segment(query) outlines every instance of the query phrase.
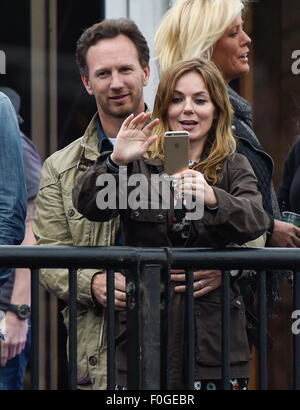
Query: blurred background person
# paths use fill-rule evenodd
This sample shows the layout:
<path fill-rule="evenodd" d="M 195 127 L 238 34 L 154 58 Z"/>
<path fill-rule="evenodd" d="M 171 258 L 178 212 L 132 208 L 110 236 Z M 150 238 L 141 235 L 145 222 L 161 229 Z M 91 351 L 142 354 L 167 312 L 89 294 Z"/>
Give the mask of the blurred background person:
<path fill-rule="evenodd" d="M 22 390 L 23 386 L 26 367 L 29 360 L 30 352 L 30 319 L 31 291 L 31 283 L 30 270 L 19 268 L 13 270 L 9 278 L 3 286 L 1 290 L 0 299 L 0 309 L 5 312 L 5 339 L 1 345 L 0 382 L 0 390 Z M 38 152 L 36 148 L 29 138 L 20 130 L 21 135 L 23 162 L 26 181 L 27 199 L 26 232 L 22 245 L 31 245 L 35 244 L 35 240 L 32 230 L 32 221 L 35 211 L 35 198 L 39 189 L 41 166 L 41 160 Z M 23 120 L 19 114 L 21 99 L 18 93 L 10 87 L 2 87 L 0 90 L 10 98 L 16 112 L 19 124 L 22 124 Z"/>
<path fill-rule="evenodd" d="M 0 92 L 0 141 L 1 145 L 0 156 L 0 245 L 18 245 L 23 241 L 25 232 L 26 202 L 26 188 L 22 156 L 20 132 L 16 115 L 12 103 L 6 95 Z M 1 294 L 1 286 L 7 279 L 11 273 L 11 269 L 5 268 L 0 268 L 0 296 Z"/>
<path fill-rule="evenodd" d="M 281 211 L 290 211 L 295 213 L 300 214 L 300 137 L 298 137 L 295 142 L 288 154 L 285 161 L 282 179 L 279 187 L 278 194 L 278 199 Z"/>

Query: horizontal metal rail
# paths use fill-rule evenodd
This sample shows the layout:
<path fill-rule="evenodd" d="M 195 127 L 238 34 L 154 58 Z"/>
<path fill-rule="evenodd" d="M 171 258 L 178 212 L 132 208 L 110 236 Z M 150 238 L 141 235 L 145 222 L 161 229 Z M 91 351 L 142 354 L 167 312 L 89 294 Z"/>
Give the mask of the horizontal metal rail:
<path fill-rule="evenodd" d="M 67 268 L 71 269 L 86 268 L 98 268 L 102 266 L 110 267 L 121 266 L 125 268 L 133 266 L 140 257 L 140 264 L 160 264 L 165 267 L 168 262 L 168 255 L 165 249 L 157 248 L 109 247 L 99 247 L 37 246 L 13 246 L 1 245 L 0 250 L 0 266 L 22 267 L 34 269 L 39 268 Z M 271 269 L 280 269 L 300 271 L 300 249 L 292 248 L 228 248 L 221 250 L 202 248 L 173 248 L 168 250 L 172 257 L 172 267 L 189 269 L 195 267 L 209 269 L 254 269 L 258 270 Z"/>
<path fill-rule="evenodd" d="M 140 278 L 146 278 L 139 272 L 148 266 L 156 266 L 165 272 L 171 269 L 185 269 L 187 273 L 187 318 L 193 317 L 193 269 L 219 269 L 223 271 L 222 294 L 223 309 L 222 314 L 222 363 L 223 389 L 229 389 L 230 364 L 229 355 L 230 351 L 229 334 L 230 324 L 229 315 L 229 294 L 230 288 L 228 270 L 235 269 L 252 269 L 258 271 L 259 340 L 259 389 L 267 389 L 266 308 L 266 270 L 281 269 L 300 273 L 300 249 L 284 248 L 229 248 L 222 250 L 203 248 L 144 248 L 122 247 L 65 247 L 43 246 L 0 246 L 0 266 L 31 268 L 32 274 L 32 331 L 33 335 L 32 388 L 38 390 L 38 357 L 39 353 L 38 334 L 39 326 L 38 269 L 43 268 L 67 268 L 69 272 L 70 341 L 69 350 L 70 359 L 69 374 L 69 389 L 76 389 L 77 322 L 76 317 L 77 282 L 76 270 L 80 268 L 104 268 L 108 270 L 107 292 L 109 301 L 107 314 L 109 346 L 108 351 L 108 388 L 113 390 L 115 382 L 114 369 L 115 365 L 114 350 L 114 272 L 118 269 L 131 268 L 131 283 L 138 292 L 134 294 L 135 304 L 138 308 L 137 311 L 132 310 L 129 319 L 130 328 L 134 328 L 137 322 L 137 337 L 131 345 L 129 351 L 131 359 L 135 357 L 140 348 L 142 332 L 149 332 L 149 328 L 141 329 L 139 298 Z M 193 320 L 187 320 L 188 326 L 186 330 L 187 342 L 187 389 L 193 389 L 194 355 L 192 346 L 194 337 Z M 294 389 L 300 389 L 300 344 L 299 335 L 294 335 Z M 141 389 L 143 377 L 142 363 L 137 361 L 128 387 Z M 294 309 L 299 309 L 300 303 L 299 280 L 294 274 Z M 151 368 L 151 354 L 158 354 L 158 349 L 152 351 L 149 343 L 146 347 L 148 362 L 144 363 L 145 368 Z M 162 370 L 161 385 L 167 387 L 169 378 L 168 373 Z M 162 347 L 163 356 L 161 362 L 165 365 L 168 349 Z M 169 337 L 168 328 L 162 334 L 162 341 L 168 342 Z M 146 377 L 146 385 L 151 386 L 153 381 Z M 158 294 L 153 293 L 153 298 L 157 301 Z M 170 298 L 166 292 L 166 302 Z M 158 327 L 155 334 L 159 337 Z M 169 311 L 167 304 L 165 312 Z"/>

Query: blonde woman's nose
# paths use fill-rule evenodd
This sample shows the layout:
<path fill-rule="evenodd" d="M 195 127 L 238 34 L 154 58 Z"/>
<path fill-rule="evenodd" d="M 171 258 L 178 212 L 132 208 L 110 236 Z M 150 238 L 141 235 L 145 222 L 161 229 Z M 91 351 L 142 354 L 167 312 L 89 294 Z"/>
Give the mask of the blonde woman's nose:
<path fill-rule="evenodd" d="M 243 29 L 242 36 L 242 43 L 246 45 L 250 46 L 250 45 L 252 41 L 251 39 L 245 31 Z"/>

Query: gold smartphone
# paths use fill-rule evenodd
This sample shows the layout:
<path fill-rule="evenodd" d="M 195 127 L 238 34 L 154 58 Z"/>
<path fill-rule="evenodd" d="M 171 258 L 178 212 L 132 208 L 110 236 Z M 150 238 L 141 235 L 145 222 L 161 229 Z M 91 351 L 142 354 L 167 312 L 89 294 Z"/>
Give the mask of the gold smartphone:
<path fill-rule="evenodd" d="M 164 165 L 164 172 L 170 175 L 174 174 L 188 168 L 189 166 L 189 133 L 186 131 L 169 131 L 165 133 L 164 140 L 164 156 L 165 160 Z"/>

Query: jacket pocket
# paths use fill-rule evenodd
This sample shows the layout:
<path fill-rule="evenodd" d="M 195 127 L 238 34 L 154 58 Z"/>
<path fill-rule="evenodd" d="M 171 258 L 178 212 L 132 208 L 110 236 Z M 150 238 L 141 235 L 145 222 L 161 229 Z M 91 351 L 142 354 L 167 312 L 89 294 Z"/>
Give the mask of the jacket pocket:
<path fill-rule="evenodd" d="M 80 213 L 77 210 L 74 206 L 72 201 L 72 197 L 70 196 L 65 196 L 64 199 L 64 204 L 65 214 L 68 220 L 70 221 L 74 220 L 76 221 L 84 218 L 84 216 Z"/>
<path fill-rule="evenodd" d="M 91 231 L 92 222 L 88 220 L 80 213 L 76 209 L 73 204 L 71 196 L 66 195 L 63 197 L 64 205 L 64 211 L 69 230 L 70 231 L 74 246 L 83 246 L 90 245 Z"/>
<path fill-rule="evenodd" d="M 204 304 L 202 301 L 195 308 L 195 356 L 196 360 L 200 365 L 209 366 L 220 366 L 222 362 L 222 304 L 205 300 Z M 247 338 L 245 312 L 243 301 L 241 295 L 231 301 L 230 306 L 230 361 L 231 365 L 241 364 L 249 361 L 251 357 Z"/>

